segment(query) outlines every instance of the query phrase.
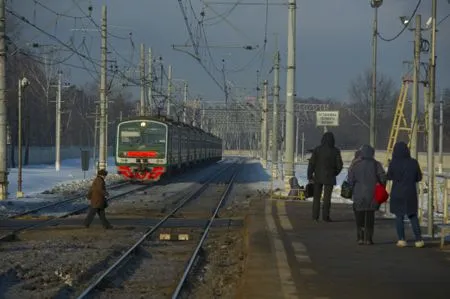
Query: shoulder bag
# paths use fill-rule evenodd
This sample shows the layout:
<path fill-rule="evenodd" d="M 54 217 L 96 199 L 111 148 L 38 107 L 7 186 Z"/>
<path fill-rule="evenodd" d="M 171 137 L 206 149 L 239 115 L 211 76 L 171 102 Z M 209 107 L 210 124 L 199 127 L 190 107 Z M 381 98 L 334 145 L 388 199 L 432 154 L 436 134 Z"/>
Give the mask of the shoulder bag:
<path fill-rule="evenodd" d="M 389 196 L 389 194 L 386 189 L 384 185 L 382 184 L 381 183 L 378 178 L 377 167 L 377 161 L 375 161 L 374 166 L 375 174 L 377 181 L 375 186 L 374 197 L 376 203 L 380 205 L 384 203 L 388 200 Z"/>

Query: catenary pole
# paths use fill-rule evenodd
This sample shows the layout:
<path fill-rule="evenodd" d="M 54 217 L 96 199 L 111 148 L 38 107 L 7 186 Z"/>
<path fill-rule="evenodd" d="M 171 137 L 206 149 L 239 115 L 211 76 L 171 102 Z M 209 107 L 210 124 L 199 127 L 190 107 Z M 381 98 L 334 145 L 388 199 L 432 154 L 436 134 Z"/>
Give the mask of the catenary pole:
<path fill-rule="evenodd" d="M 278 110 L 279 98 L 280 85 L 279 84 L 280 62 L 280 54 L 278 49 L 275 54 L 274 61 L 274 73 L 273 108 L 272 134 L 272 158 L 271 156 L 272 164 L 272 175 L 274 178 L 278 178 L 278 138 L 279 114 Z"/>
<path fill-rule="evenodd" d="M 6 199 L 8 194 L 8 179 L 7 156 L 7 116 L 6 93 L 6 56 L 5 39 L 6 35 L 5 28 L 5 0 L 0 0 L 0 190 L 0 200 Z"/>
<path fill-rule="evenodd" d="M 289 0 L 288 5 L 288 46 L 287 69 L 286 96 L 286 131 L 285 138 L 286 142 L 285 153 L 285 182 L 286 190 L 288 190 L 289 182 L 290 179 L 295 176 L 294 163 L 294 140 L 295 136 L 294 127 L 294 102 L 296 94 L 295 87 L 296 54 L 296 0 Z"/>
<path fill-rule="evenodd" d="M 103 5 L 102 10 L 101 40 L 101 67 L 100 90 L 100 110 L 99 133 L 99 160 L 98 169 L 106 169 L 107 166 L 106 161 L 107 157 L 106 130 L 107 123 L 108 123 L 106 111 L 107 105 L 106 91 L 107 81 L 106 75 L 107 69 L 107 9 L 106 5 Z"/>

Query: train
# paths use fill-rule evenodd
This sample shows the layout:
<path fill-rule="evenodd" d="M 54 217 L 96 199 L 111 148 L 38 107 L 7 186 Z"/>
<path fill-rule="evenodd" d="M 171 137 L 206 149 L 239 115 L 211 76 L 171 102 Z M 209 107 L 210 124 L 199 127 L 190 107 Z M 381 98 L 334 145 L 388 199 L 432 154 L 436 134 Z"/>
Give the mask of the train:
<path fill-rule="evenodd" d="M 203 163 L 213 163 L 222 159 L 222 139 L 199 128 L 183 123 L 174 121 L 164 116 L 154 117 L 142 116 L 120 121 L 117 126 L 115 160 L 118 174 L 130 181 L 143 183 L 157 181 L 164 176 L 168 176 L 177 171 L 183 171 L 195 165 Z"/>

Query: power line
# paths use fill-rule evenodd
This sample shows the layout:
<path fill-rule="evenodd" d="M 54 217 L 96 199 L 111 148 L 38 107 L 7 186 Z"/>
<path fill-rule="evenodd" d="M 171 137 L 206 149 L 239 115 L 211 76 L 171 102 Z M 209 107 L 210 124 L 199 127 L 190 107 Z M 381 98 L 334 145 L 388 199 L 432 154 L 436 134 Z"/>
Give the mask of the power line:
<path fill-rule="evenodd" d="M 22 16 L 6 7 L 5 9 L 6 11 L 23 22 L 31 26 L 45 35 L 54 40 L 61 45 L 71 51 L 75 53 L 80 59 L 83 58 L 90 62 L 93 65 L 100 67 L 100 63 L 97 62 L 91 57 L 82 53 L 77 49 L 75 49 L 64 42 L 54 35 L 46 31 L 35 24 L 31 22 L 23 16 Z M 129 82 L 137 85 L 137 83 L 125 75 L 123 71 L 117 70 L 117 71 L 121 76 L 124 79 Z M 84 64 L 83 60 L 82 63 Z"/>
<path fill-rule="evenodd" d="M 380 33 L 378 31 L 377 34 L 381 40 L 388 42 L 394 41 L 396 39 L 406 30 L 409 25 L 411 21 L 414 17 L 420 6 L 421 2 L 421 0 L 419 0 L 412 14 L 408 20 L 409 21 L 405 22 L 404 26 L 400 32 L 392 38 L 389 39 L 382 37 Z"/>

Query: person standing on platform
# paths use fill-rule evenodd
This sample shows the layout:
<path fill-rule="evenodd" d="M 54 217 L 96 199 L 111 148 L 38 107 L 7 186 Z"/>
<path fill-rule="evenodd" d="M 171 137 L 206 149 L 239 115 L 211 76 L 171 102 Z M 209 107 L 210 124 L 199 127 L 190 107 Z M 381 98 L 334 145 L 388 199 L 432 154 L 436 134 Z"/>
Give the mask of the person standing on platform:
<path fill-rule="evenodd" d="M 318 221 L 320 210 L 320 202 L 322 194 L 322 189 L 324 192 L 322 214 L 322 219 L 327 222 L 331 222 L 330 214 L 331 202 L 331 197 L 334 185 L 336 185 L 336 177 L 341 171 L 343 167 L 343 163 L 340 151 L 339 149 L 335 147 L 335 141 L 333 133 L 327 132 L 322 136 L 321 145 L 314 149 L 308 165 L 307 174 L 309 182 L 314 184 L 313 208 L 312 213 L 312 217 L 314 221 Z"/>
<path fill-rule="evenodd" d="M 105 214 L 105 210 L 107 206 L 107 202 L 106 197 L 108 196 L 108 192 L 106 190 L 105 179 L 108 173 L 105 169 L 100 169 L 97 174 L 97 176 L 94 180 L 88 192 L 87 198 L 90 200 L 90 205 L 88 213 L 86 218 L 84 222 L 85 227 L 88 228 L 92 222 L 96 214 L 98 214 L 104 228 L 107 229 L 113 228 L 106 218 Z"/>
<path fill-rule="evenodd" d="M 379 204 L 374 200 L 375 186 L 378 183 L 386 186 L 386 174 L 381 164 L 374 159 L 375 150 L 369 145 L 363 145 L 360 150 L 360 157 L 352 166 L 349 170 L 348 177 L 348 182 L 352 188 L 353 192 L 352 196 L 357 230 L 357 241 L 360 245 L 364 244 L 371 245 L 373 244 L 373 239 L 375 216 L 375 211 L 379 209 Z"/>
<path fill-rule="evenodd" d="M 388 168 L 387 179 L 392 181 L 392 188 L 390 198 L 390 212 L 396 215 L 396 227 L 398 238 L 397 247 L 403 247 L 407 246 L 404 229 L 404 216 L 407 215 L 411 223 L 412 229 L 415 236 L 415 246 L 419 248 L 424 247 L 424 242 L 421 235 L 421 230 L 418 218 L 418 206 L 417 183 L 422 180 L 422 173 L 418 161 L 410 156 L 410 152 L 405 142 L 397 142 L 394 147 L 391 161 Z"/>
<path fill-rule="evenodd" d="M 359 149 L 355 152 L 354 156 L 353 160 L 352 160 L 350 165 L 348 169 L 348 173 L 350 172 L 352 168 L 357 162 L 361 160 L 361 149 Z"/>

